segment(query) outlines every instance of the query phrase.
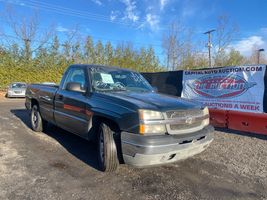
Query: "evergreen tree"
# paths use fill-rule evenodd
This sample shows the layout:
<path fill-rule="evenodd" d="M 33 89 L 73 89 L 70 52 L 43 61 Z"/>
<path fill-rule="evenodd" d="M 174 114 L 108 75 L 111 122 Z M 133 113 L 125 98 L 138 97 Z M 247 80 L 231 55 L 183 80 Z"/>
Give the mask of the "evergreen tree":
<path fill-rule="evenodd" d="M 105 60 L 104 62 L 104 48 L 102 43 L 99 39 L 95 47 L 96 63 L 97 64 L 104 64 Z"/>
<path fill-rule="evenodd" d="M 113 48 L 110 42 L 108 41 L 105 46 L 105 63 L 103 64 L 107 65 L 111 65 L 112 64 L 113 56 Z"/>
<path fill-rule="evenodd" d="M 65 41 L 63 45 L 63 49 L 64 55 L 62 56 L 64 56 L 66 60 L 70 60 L 71 50 L 71 44 L 70 46 L 69 42 Z"/>
<path fill-rule="evenodd" d="M 56 37 L 55 35 L 52 42 L 51 51 L 52 56 L 56 58 L 59 53 L 59 44 L 60 46 L 59 41 L 57 34 Z"/>
<path fill-rule="evenodd" d="M 80 48 L 80 44 L 78 40 L 73 46 L 72 44 L 72 60 L 76 63 L 82 63 L 82 57 Z"/>
<path fill-rule="evenodd" d="M 96 62 L 95 55 L 94 44 L 93 40 L 89 35 L 86 39 L 84 49 L 84 54 L 85 62 L 89 64 L 92 64 Z"/>

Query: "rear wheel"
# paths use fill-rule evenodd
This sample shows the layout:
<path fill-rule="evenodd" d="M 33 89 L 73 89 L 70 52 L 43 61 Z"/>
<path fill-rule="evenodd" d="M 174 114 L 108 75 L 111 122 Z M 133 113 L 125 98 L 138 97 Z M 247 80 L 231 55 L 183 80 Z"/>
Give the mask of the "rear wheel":
<path fill-rule="evenodd" d="M 104 123 L 101 123 L 99 127 L 98 138 L 98 158 L 100 167 L 102 171 L 108 172 L 112 172 L 116 170 L 119 164 L 117 153 L 116 145 L 114 139 L 114 133 L 110 128 L 109 126 Z"/>
<path fill-rule="evenodd" d="M 39 109 L 37 105 L 33 105 L 31 111 L 31 125 L 32 129 L 36 132 L 42 132 L 47 126 L 47 121 L 43 120 L 40 113 Z"/>

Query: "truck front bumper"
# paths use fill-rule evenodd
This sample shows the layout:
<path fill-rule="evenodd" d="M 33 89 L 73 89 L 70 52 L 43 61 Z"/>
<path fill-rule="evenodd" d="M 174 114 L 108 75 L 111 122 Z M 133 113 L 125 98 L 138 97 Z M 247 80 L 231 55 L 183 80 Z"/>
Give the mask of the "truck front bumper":
<path fill-rule="evenodd" d="M 197 132 L 189 134 L 181 135 L 174 135 L 152 136 L 145 136 L 124 132 L 123 131 L 121 135 L 122 145 L 123 158 L 126 164 L 129 164 L 138 167 L 143 167 L 163 164 L 175 162 L 179 160 L 182 160 L 195 155 L 205 150 L 213 140 L 214 133 L 214 129 L 212 126 L 208 126 L 203 129 Z"/>

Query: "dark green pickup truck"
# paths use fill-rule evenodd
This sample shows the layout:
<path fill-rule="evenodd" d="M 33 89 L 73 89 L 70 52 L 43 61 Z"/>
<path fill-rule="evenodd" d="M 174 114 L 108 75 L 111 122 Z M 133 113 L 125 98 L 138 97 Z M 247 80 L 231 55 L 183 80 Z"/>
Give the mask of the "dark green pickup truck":
<path fill-rule="evenodd" d="M 78 135 L 88 140 L 95 139 L 98 143 L 98 155 L 100 166 L 103 171 L 114 171 L 121 162 L 140 167 L 169 163 L 184 159 L 199 153 L 206 149 L 213 140 L 213 127 L 209 125 L 209 112 L 207 108 L 188 100 L 184 99 L 157 93 L 139 73 L 126 69 L 111 67 L 92 65 L 71 65 L 66 71 L 59 86 L 36 84 L 29 85 L 26 91 L 26 104 L 27 109 L 31 110 L 31 124 L 34 131 L 41 131 L 46 127 L 48 122 L 68 131 Z"/>

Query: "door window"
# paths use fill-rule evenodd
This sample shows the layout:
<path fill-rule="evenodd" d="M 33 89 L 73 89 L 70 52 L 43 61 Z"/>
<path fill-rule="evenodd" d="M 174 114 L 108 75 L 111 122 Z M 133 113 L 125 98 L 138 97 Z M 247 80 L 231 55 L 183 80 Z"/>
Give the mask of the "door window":
<path fill-rule="evenodd" d="M 77 68 L 73 68 L 71 69 L 70 69 L 67 75 L 63 85 L 62 89 L 65 90 L 67 85 L 69 82 L 73 82 L 80 83 L 82 89 L 85 89 L 86 80 L 85 77 L 85 73 L 83 69 Z"/>

